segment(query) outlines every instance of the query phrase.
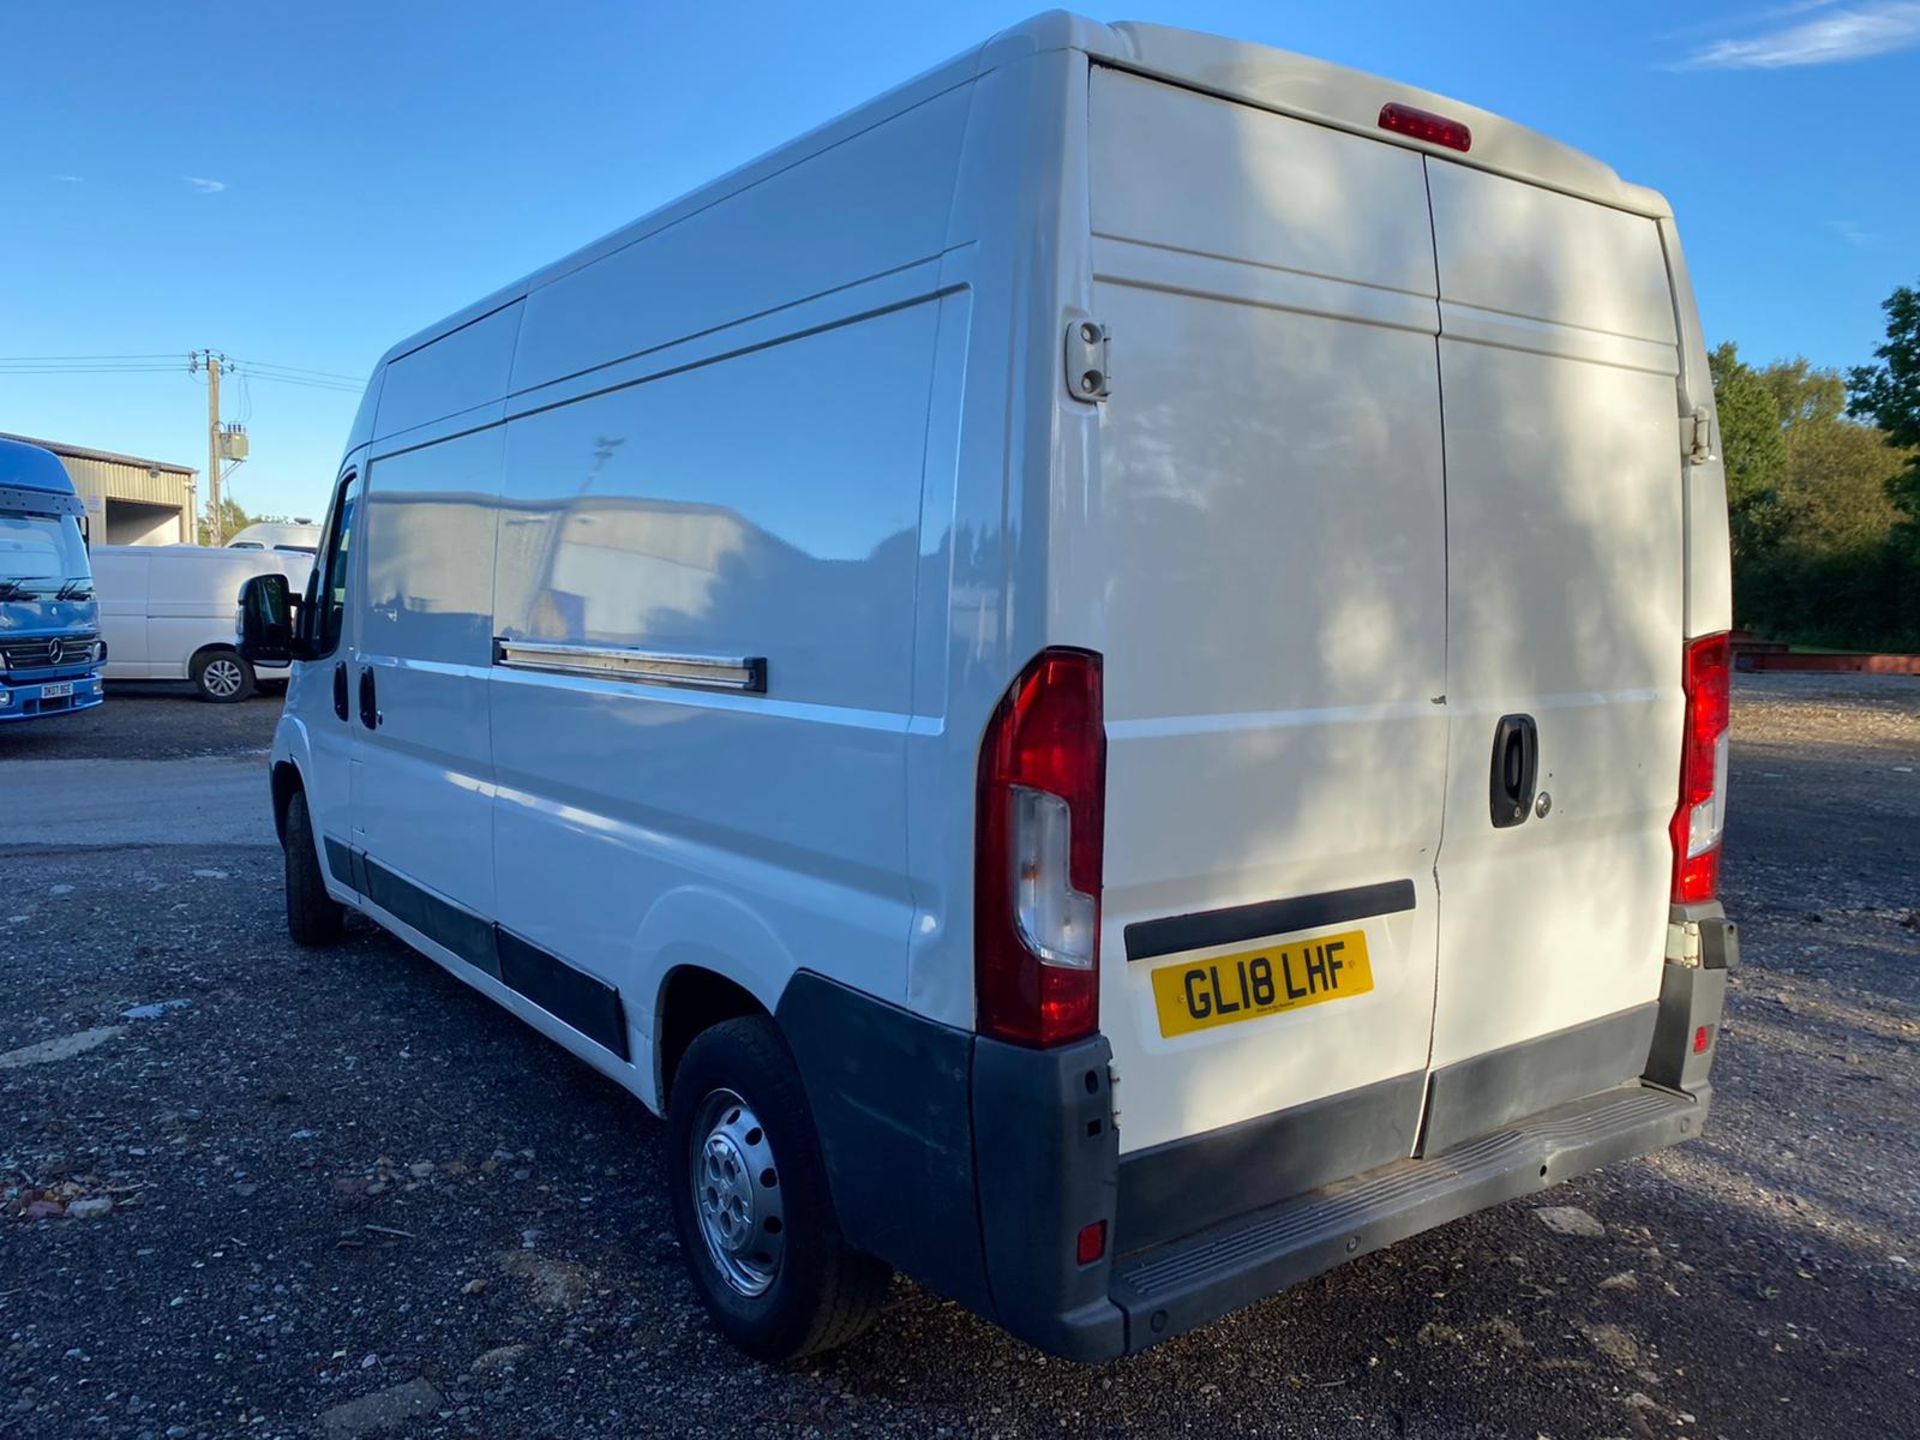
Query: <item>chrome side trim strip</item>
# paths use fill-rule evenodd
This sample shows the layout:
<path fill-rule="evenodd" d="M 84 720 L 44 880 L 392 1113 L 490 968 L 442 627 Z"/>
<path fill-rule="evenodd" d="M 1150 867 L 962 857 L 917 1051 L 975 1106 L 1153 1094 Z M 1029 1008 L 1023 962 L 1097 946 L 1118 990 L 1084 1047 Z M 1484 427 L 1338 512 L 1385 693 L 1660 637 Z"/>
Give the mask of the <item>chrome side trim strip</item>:
<path fill-rule="evenodd" d="M 652 652 L 632 648 L 517 640 L 495 637 L 494 663 L 509 668 L 627 682 L 764 694 L 767 688 L 767 663 L 765 657 L 731 657 Z"/>

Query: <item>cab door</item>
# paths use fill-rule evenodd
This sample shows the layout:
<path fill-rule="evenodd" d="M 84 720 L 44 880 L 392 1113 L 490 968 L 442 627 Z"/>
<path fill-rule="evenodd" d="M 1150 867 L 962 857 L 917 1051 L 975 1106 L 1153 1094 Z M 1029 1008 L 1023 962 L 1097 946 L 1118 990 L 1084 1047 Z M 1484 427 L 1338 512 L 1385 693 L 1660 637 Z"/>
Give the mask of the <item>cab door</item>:
<path fill-rule="evenodd" d="M 350 774 L 354 748 L 348 678 L 356 626 L 352 600 L 357 588 L 354 572 L 361 490 L 359 470 L 350 462 L 336 483 L 320 550 L 303 603 L 303 623 L 313 656 L 293 666 L 285 710 L 305 731 L 309 763 L 303 778 L 311 819 L 321 840 L 322 860 L 337 884 L 354 886 L 349 854 L 354 842 Z"/>
<path fill-rule="evenodd" d="M 356 846 L 364 852 L 365 891 L 373 903 L 488 973 L 498 974 L 492 932 L 495 911 L 492 855 L 494 778 L 488 696 L 493 656 L 493 561 L 504 430 L 495 427 L 369 459 L 363 497 L 351 695 Z"/>
<path fill-rule="evenodd" d="M 1445 776 L 1445 545 L 1434 270 L 1421 157 L 1397 147 L 1109 70 L 1092 73 L 1092 203 L 1095 314 L 1113 333 L 1114 390 L 1101 409 L 1099 508 L 1108 756 L 1100 1011 L 1121 1081 L 1122 1228 L 1136 1245 L 1154 1237 L 1154 1207 L 1173 1187 L 1243 1205 L 1296 1192 L 1409 1155 L 1418 1129 L 1429 1049 L 1438 897 L 1433 879 Z M 1175 1142 L 1211 1132 L 1220 1173 L 1199 1171 Z"/>

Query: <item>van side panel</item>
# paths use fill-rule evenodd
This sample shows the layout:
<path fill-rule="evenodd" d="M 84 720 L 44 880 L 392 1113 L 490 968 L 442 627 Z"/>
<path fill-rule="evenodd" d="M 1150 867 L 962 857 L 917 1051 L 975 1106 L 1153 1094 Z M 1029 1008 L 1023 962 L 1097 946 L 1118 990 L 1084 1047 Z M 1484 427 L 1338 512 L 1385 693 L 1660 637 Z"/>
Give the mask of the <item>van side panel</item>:
<path fill-rule="evenodd" d="M 95 547 L 90 557 L 99 611 L 101 634 L 108 647 L 108 660 L 101 673 L 108 680 L 152 678 L 148 647 L 148 624 L 147 603 L 151 558 L 145 547 Z"/>
<path fill-rule="evenodd" d="M 500 779 L 494 842 L 500 924 L 624 991 L 633 1024 L 646 1036 L 664 970 L 686 959 L 728 973 L 772 1007 L 792 970 L 801 964 L 886 999 L 902 996 L 909 899 L 905 877 L 904 748 L 912 673 L 913 597 L 923 455 L 938 306 L 924 302 L 512 420 L 498 564 L 497 633 L 507 639 L 685 655 L 764 658 L 765 694 L 745 694 L 499 668 L 493 686 L 493 734 Z"/>
<path fill-rule="evenodd" d="M 1707 352 L 1688 270 L 1673 220 L 1662 219 L 1660 229 L 1680 330 L 1680 379 L 1677 409 L 1686 443 L 1694 441 L 1696 411 L 1708 416 L 1707 454 L 1687 468 L 1685 487 L 1687 557 L 1685 633 L 1689 639 L 1729 630 L 1732 625 L 1730 536 L 1722 446 Z"/>
<path fill-rule="evenodd" d="M 501 396 L 518 337 L 523 307 L 518 301 L 475 320 L 421 348 L 388 363 L 377 399 L 376 436 L 385 438 L 488 404 Z"/>
<path fill-rule="evenodd" d="M 532 291 L 513 371 L 513 389 L 519 392 L 763 313 L 940 254 L 967 102 L 967 87 L 960 86 L 808 158 Z"/>

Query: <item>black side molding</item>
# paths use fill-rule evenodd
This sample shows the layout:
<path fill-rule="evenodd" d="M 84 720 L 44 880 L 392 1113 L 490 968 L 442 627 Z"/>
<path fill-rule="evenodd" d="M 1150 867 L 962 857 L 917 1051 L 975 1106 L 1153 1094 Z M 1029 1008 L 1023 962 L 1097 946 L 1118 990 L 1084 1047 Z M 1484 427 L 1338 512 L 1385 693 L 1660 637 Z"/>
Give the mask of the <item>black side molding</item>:
<path fill-rule="evenodd" d="M 374 904 L 622 1059 L 631 1059 L 623 1005 L 618 990 L 508 930 L 407 879 L 358 850 L 330 836 L 324 842 L 330 873 Z"/>
<path fill-rule="evenodd" d="M 1415 909 L 1416 891 L 1410 878 L 1383 883 L 1154 920 L 1136 922 L 1125 927 L 1124 938 L 1129 962 Z"/>

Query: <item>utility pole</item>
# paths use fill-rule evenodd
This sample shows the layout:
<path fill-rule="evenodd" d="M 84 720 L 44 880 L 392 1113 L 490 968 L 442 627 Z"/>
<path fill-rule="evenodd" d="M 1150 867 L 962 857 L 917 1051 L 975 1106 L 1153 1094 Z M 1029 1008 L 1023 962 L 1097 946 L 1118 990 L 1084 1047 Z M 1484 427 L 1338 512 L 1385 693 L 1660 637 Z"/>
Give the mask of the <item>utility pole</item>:
<path fill-rule="evenodd" d="M 219 383 L 222 365 L 229 363 L 224 355 L 209 349 L 191 353 L 189 357 L 189 370 L 196 372 L 204 367 L 208 383 L 208 529 L 214 546 L 220 545 L 224 540 L 221 486 L 222 438 L 219 402 Z"/>

